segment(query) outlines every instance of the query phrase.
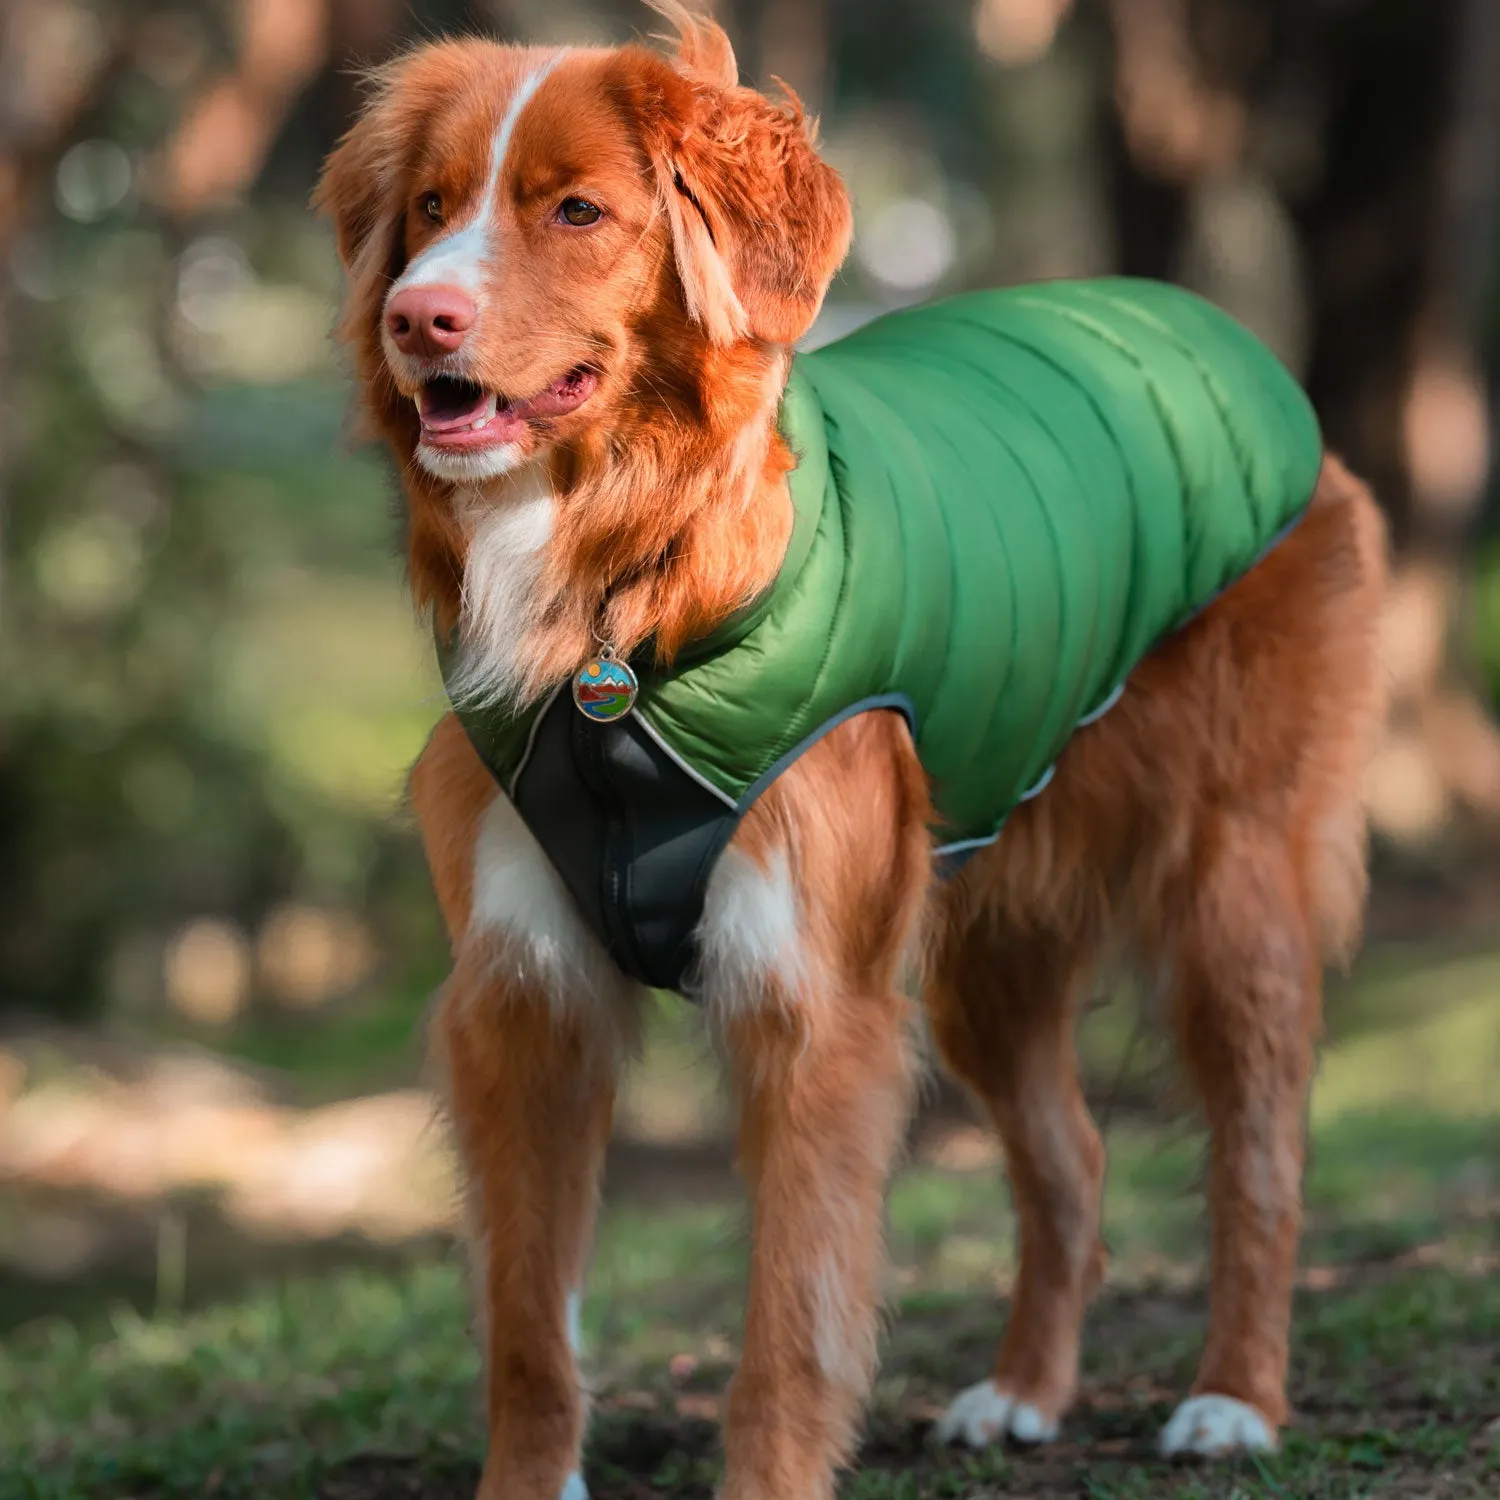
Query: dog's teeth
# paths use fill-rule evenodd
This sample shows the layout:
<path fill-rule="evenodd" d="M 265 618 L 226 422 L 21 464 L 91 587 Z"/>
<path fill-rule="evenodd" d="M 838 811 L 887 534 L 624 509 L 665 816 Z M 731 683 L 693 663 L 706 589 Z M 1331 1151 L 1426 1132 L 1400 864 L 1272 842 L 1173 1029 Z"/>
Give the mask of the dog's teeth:
<path fill-rule="evenodd" d="M 478 432 L 487 426 L 491 420 L 491 416 L 487 416 L 475 421 L 471 426 L 471 430 Z"/>

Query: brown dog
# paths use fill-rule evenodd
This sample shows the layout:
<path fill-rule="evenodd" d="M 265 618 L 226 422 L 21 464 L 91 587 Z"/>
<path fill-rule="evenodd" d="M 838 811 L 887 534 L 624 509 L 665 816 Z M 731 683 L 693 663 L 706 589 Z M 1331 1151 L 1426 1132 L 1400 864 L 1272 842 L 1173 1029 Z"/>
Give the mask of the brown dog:
<path fill-rule="evenodd" d="M 874 1361 L 882 1191 L 907 1118 L 913 1071 L 906 979 L 920 964 L 929 1025 L 948 1064 L 985 1104 L 1002 1136 L 1020 1224 L 1020 1268 L 1010 1325 L 991 1376 L 957 1398 L 941 1431 L 970 1443 L 1051 1438 L 1075 1394 L 1080 1318 L 1105 1264 L 1098 1233 L 1103 1150 L 1080 1093 L 1071 1039 L 1075 1000 L 1100 961 L 1120 953 L 1166 983 L 1182 1055 L 1211 1125 L 1212 1288 L 1208 1335 L 1196 1382 L 1162 1436 L 1170 1454 L 1271 1447 L 1282 1420 L 1306 1101 L 1325 959 L 1346 957 L 1358 936 L 1365 883 L 1361 774 L 1382 707 L 1375 643 L 1385 570 L 1382 522 L 1364 487 L 1329 457 L 1303 524 L 1204 613 L 1139 664 L 1118 707 L 1070 739 L 1050 784 L 955 881 L 932 880 L 929 790 L 904 720 L 889 711 L 858 714 L 821 739 L 756 800 L 713 873 L 699 935 L 702 1001 L 723 1042 L 741 1098 L 741 1159 L 755 1198 L 754 1248 L 742 1361 L 728 1400 L 726 1495 L 824 1497 L 850 1448 Z M 328 163 L 318 202 L 334 218 L 352 289 L 344 325 L 373 423 L 404 467 L 415 601 L 467 641 L 469 686 L 521 704 L 567 680 L 603 639 L 668 660 L 774 579 L 791 530 L 786 448 L 774 426 L 791 343 L 811 326 L 851 225 L 843 185 L 815 153 L 800 113 L 740 87 L 725 34 L 660 0 L 682 35 L 674 58 L 633 47 L 560 53 L 466 40 L 422 47 L 380 72 L 370 106 Z M 455 959 L 435 1028 L 471 1189 L 472 1237 L 487 1370 L 487 1499 L 576 1497 L 585 1411 L 571 1338 L 616 1084 L 643 991 L 617 969 L 451 714 L 437 728 L 413 775 L 414 799 Z"/>

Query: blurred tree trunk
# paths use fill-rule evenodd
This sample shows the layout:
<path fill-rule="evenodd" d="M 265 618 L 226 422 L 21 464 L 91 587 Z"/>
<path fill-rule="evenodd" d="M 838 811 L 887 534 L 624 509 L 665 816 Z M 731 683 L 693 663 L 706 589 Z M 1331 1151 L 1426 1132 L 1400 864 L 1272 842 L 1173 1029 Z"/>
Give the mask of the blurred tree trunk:
<path fill-rule="evenodd" d="M 1386 630 L 1394 709 L 1389 734 L 1371 776 L 1371 809 L 1379 828 L 1400 840 L 1420 843 L 1476 820 L 1500 830 L 1500 736 L 1482 701 L 1462 631 L 1469 556 L 1489 473 L 1489 400 L 1473 333 L 1495 244 L 1496 197 L 1500 182 L 1500 9 L 1490 0 L 1359 0 L 1338 6 L 1306 0 L 1106 0 L 1115 49 L 1115 86 L 1109 137 L 1122 269 L 1134 275 L 1182 276 L 1197 232 L 1221 264 L 1255 261 L 1278 221 L 1295 248 L 1281 274 L 1289 281 L 1263 302 L 1302 301 L 1300 325 L 1265 331 L 1301 369 L 1331 447 L 1372 483 L 1391 523 L 1396 569 Z M 1242 210 L 1257 201 L 1276 205 L 1257 221 Z"/>

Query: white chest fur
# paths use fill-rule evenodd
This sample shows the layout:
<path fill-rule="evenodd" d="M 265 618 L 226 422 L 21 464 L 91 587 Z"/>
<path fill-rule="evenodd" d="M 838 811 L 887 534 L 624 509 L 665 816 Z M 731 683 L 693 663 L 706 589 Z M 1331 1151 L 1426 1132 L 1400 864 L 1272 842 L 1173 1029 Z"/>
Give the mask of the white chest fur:
<path fill-rule="evenodd" d="M 455 702 L 475 705 L 496 703 L 515 698 L 525 682 L 524 646 L 544 607 L 539 583 L 554 522 L 555 502 L 544 463 L 539 460 L 493 484 L 457 492 L 454 502 L 469 534 L 461 604 L 463 648 L 458 667 L 447 687 Z"/>

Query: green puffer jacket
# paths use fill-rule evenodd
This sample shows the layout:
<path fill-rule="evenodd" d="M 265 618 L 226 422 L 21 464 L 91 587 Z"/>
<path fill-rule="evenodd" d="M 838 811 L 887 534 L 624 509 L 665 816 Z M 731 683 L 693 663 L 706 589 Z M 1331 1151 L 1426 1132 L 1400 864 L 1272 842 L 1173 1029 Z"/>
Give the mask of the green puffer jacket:
<path fill-rule="evenodd" d="M 796 524 L 780 574 L 765 596 L 665 672 L 642 660 L 635 714 L 610 726 L 587 721 L 564 693 L 529 712 L 460 711 L 470 735 L 624 969 L 654 983 L 680 987 L 690 967 L 694 928 L 713 861 L 753 799 L 800 752 L 850 713 L 887 706 L 906 714 L 941 817 L 939 853 L 959 854 L 993 838 L 1017 802 L 1039 791 L 1071 733 L 1107 708 L 1147 651 L 1245 573 L 1307 508 L 1321 463 L 1320 432 L 1305 396 L 1270 352 L 1231 318 L 1189 293 L 1160 283 L 1096 279 L 977 293 L 890 315 L 793 362 L 779 424 L 798 461 L 790 481 Z"/>

